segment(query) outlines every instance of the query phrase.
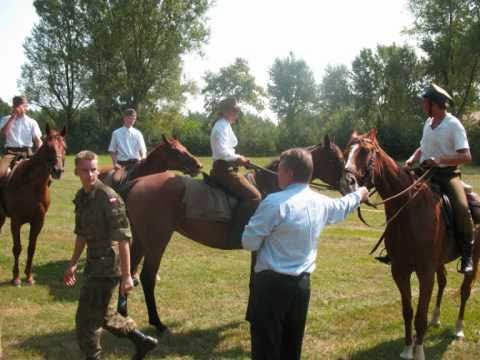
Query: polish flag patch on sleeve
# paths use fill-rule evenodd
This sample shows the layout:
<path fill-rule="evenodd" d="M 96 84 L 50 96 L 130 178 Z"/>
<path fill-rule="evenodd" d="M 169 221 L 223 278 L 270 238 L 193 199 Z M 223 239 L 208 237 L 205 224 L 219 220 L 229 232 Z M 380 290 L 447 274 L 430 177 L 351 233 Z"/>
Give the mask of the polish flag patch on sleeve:
<path fill-rule="evenodd" d="M 109 198 L 109 202 L 113 205 L 117 204 L 118 203 L 118 199 L 115 197 L 111 197 L 113 198 Z"/>

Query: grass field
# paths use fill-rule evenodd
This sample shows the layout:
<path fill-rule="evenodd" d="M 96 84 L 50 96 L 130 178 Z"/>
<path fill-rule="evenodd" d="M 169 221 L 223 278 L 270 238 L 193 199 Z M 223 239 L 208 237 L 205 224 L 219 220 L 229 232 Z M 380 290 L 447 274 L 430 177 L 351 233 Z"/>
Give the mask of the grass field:
<path fill-rule="evenodd" d="M 322 235 L 316 269 L 312 276 L 312 293 L 303 351 L 303 359 L 397 359 L 403 345 L 403 325 L 398 292 L 391 278 L 388 267 L 373 260 L 368 253 L 380 235 L 382 228 L 366 228 L 354 215 L 345 222 L 328 228 Z M 160 268 L 160 278 L 156 290 L 159 312 L 165 324 L 170 327 L 171 333 L 161 338 L 158 347 L 149 358 L 154 359 L 249 359 L 249 328 L 244 316 L 248 285 L 249 252 L 243 251 L 220 251 L 201 246 L 175 233 L 167 249 Z M 44 228 L 39 238 L 34 266 L 37 285 L 15 288 L 10 285 L 12 264 L 11 241 L 8 221 L 4 227 L 0 239 L 0 319 L 3 359 L 81 359 L 74 332 L 74 319 L 80 286 L 67 290 L 62 283 L 63 272 L 73 248 L 73 195 L 79 187 L 79 180 L 73 176 L 72 158 L 68 157 L 64 179 L 52 184 L 52 202 Z M 425 343 L 427 359 L 480 359 L 480 284 L 473 290 L 466 315 L 466 341 L 456 342 L 452 336 L 458 308 L 458 298 L 455 294 L 462 278 L 455 272 L 455 263 L 448 266 L 450 275 L 442 310 L 442 327 L 429 330 Z M 106 359 L 130 359 L 133 350 L 129 341 L 117 339 L 104 332 L 103 341 Z M 137 287 L 130 298 L 130 312 L 140 328 L 153 335 L 154 331 L 149 327 L 141 289 Z M 465 179 L 480 191 L 480 168 L 465 168 Z M 383 223 L 383 212 L 369 210 L 363 213 L 368 222 L 379 225 Z M 27 242 L 23 240 L 24 249 L 21 258 L 22 272 L 25 263 Z M 207 171 L 210 161 L 202 159 Z M 255 159 L 264 165 L 268 159 Z M 25 240 L 28 227 L 24 227 L 23 236 Z M 414 282 L 414 296 L 419 291 Z M 109 161 L 104 157 L 102 163 Z"/>

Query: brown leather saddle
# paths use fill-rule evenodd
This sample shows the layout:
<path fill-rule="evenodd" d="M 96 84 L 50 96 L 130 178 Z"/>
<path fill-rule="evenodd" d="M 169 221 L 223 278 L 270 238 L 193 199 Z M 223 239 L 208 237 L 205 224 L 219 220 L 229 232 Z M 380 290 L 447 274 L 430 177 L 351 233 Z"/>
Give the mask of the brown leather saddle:
<path fill-rule="evenodd" d="M 123 167 L 119 169 L 114 169 L 110 170 L 102 181 L 105 184 L 113 189 L 121 196 L 123 200 L 126 200 L 128 194 L 134 183 L 131 179 L 131 174 L 134 170 L 134 166 L 130 166 L 128 167 Z"/>

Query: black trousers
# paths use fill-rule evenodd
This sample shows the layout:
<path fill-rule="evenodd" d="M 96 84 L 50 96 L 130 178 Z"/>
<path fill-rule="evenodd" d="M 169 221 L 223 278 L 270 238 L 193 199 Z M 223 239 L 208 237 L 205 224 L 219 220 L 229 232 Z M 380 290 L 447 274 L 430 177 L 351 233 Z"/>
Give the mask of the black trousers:
<path fill-rule="evenodd" d="M 310 278 L 308 272 L 297 276 L 292 276 L 281 274 L 271 271 L 262 271 L 254 275 L 253 286 L 250 295 L 250 307 L 248 317 L 251 327 L 251 348 L 253 360 L 291 360 L 300 359 L 305 326 L 310 296 Z"/>

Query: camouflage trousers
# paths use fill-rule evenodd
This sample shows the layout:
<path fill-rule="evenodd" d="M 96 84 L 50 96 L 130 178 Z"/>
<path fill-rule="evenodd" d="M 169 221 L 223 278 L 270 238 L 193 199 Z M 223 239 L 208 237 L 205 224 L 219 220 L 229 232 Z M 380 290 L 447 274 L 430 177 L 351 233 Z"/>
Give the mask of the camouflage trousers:
<path fill-rule="evenodd" d="M 100 340 L 102 328 L 107 330 L 116 336 L 123 337 L 135 329 L 135 323 L 131 318 L 123 316 L 117 312 L 113 297 L 114 292 L 118 292 L 119 278 L 98 278 L 88 277 L 80 292 L 80 297 L 76 317 L 76 333 L 78 342 L 81 350 L 88 359 L 99 359 L 101 352 Z"/>

